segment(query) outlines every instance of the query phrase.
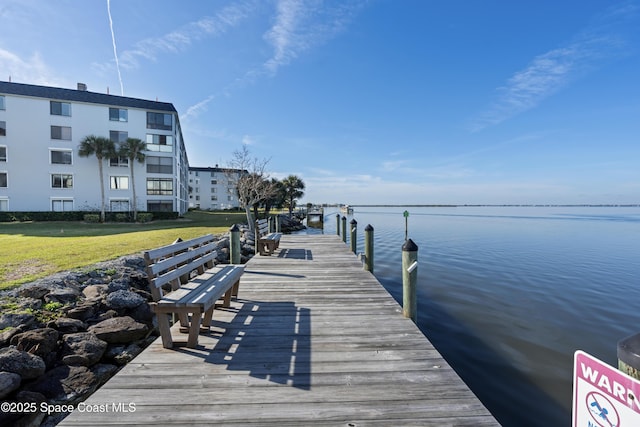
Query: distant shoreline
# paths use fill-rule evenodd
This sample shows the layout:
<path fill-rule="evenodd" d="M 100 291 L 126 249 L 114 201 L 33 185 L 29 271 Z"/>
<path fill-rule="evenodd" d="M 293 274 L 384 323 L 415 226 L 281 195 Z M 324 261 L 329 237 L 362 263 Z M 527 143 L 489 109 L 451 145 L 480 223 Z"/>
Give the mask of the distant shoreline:
<path fill-rule="evenodd" d="M 449 208 L 454 207 L 640 207 L 640 204 L 349 204 L 348 207 L 434 207 L 432 208 L 441 207 Z M 331 204 L 324 204 L 321 206 L 330 207 L 339 207 L 345 205 Z"/>

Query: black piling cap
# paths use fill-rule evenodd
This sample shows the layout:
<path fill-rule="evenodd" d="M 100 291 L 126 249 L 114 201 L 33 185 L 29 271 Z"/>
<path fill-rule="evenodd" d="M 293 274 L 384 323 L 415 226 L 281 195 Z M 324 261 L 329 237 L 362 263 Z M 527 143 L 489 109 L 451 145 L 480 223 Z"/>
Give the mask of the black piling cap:
<path fill-rule="evenodd" d="M 368 224 L 365 228 L 364 230 L 368 232 L 373 231 L 374 231 L 374 229 L 372 225 L 370 224 Z"/>
<path fill-rule="evenodd" d="M 353 218 L 350 222 L 350 224 L 355 225 L 357 225 L 357 221 L 354 219 Z"/>
<path fill-rule="evenodd" d="M 240 230 L 237 224 L 234 224 L 230 229 L 229 231 L 232 232 L 239 232 Z"/>
<path fill-rule="evenodd" d="M 619 341 L 617 347 L 617 358 L 621 361 L 630 366 L 636 369 L 640 369 L 640 333 L 630 336 Z"/>
<path fill-rule="evenodd" d="M 415 252 L 419 251 L 418 250 L 418 246 L 414 243 L 412 239 L 408 239 L 404 244 L 402 247 L 402 251 Z"/>

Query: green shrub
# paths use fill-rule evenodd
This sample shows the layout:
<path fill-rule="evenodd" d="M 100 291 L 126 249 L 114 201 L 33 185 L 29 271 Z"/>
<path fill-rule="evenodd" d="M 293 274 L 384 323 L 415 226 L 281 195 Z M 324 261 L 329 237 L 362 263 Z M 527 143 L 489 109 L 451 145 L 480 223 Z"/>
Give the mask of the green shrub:
<path fill-rule="evenodd" d="M 100 221 L 100 215 L 98 214 L 85 214 L 83 218 L 85 222 L 92 223 L 99 223 Z"/>
<path fill-rule="evenodd" d="M 149 213 L 139 213 L 137 216 L 137 221 L 141 223 L 146 223 L 150 222 L 153 218 L 153 214 Z"/>
<path fill-rule="evenodd" d="M 128 214 L 122 213 L 116 213 L 115 216 L 115 220 L 118 222 L 128 222 L 130 217 L 129 216 Z"/>

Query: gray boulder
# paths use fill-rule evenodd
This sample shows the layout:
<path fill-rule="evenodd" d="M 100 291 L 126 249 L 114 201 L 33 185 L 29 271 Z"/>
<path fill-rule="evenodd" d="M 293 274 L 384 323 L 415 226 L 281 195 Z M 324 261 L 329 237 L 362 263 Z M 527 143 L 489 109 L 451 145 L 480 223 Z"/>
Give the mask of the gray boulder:
<path fill-rule="evenodd" d="M 71 303 L 76 301 L 80 294 L 79 290 L 73 287 L 64 287 L 60 288 L 56 288 L 44 296 L 45 303 L 50 303 L 55 302 L 63 304 Z"/>
<path fill-rule="evenodd" d="M 138 345 L 134 343 L 126 346 L 124 345 L 118 345 L 110 347 L 104 354 L 105 359 L 111 360 L 118 365 L 124 365 L 132 360 L 141 352 L 142 352 L 143 348 Z"/>
<path fill-rule="evenodd" d="M 144 298 L 136 293 L 128 290 L 121 289 L 111 293 L 107 297 L 105 303 L 108 307 L 115 309 L 132 309 L 140 305 L 145 302 Z"/>
<path fill-rule="evenodd" d="M 21 378 L 19 374 L 4 371 L 0 371 L 0 399 L 2 399 L 14 391 L 20 386 L 21 382 Z"/>
<path fill-rule="evenodd" d="M 10 342 L 13 345 L 18 349 L 42 357 L 43 359 L 50 358 L 57 351 L 57 342 L 59 334 L 55 329 L 49 328 L 39 328 L 20 333 L 13 336 Z"/>
<path fill-rule="evenodd" d="M 146 336 L 149 330 L 147 325 L 138 322 L 129 316 L 117 317 L 105 320 L 88 328 L 89 332 L 95 333 L 98 338 L 112 344 L 125 343 L 136 341 Z"/>
<path fill-rule="evenodd" d="M 39 299 L 41 299 L 50 292 L 51 289 L 45 284 L 33 284 L 35 285 L 30 285 L 22 287 L 17 294 L 21 297 Z"/>
<path fill-rule="evenodd" d="M 68 334 L 63 337 L 62 363 L 66 365 L 72 365 L 91 366 L 99 362 L 103 355 L 107 347 L 107 343 L 99 339 L 95 334 L 88 332 L 82 332 L 78 333 Z"/>
<path fill-rule="evenodd" d="M 94 300 L 86 300 L 76 304 L 76 306 L 68 311 L 66 314 L 67 317 L 80 320 L 82 321 L 86 321 L 94 317 L 100 310 L 101 303 L 100 300 Z"/>
<path fill-rule="evenodd" d="M 4 371 L 15 373 L 21 376 L 22 379 L 32 379 L 44 374 L 46 368 L 44 360 L 40 357 L 17 349 L 14 347 L 8 347 L 0 349 L 0 365 Z"/>
<path fill-rule="evenodd" d="M 47 324 L 47 327 L 55 329 L 62 334 L 69 334 L 86 331 L 87 327 L 86 323 L 78 319 L 62 317 L 51 321 Z"/>
<path fill-rule="evenodd" d="M 82 292 L 84 296 L 88 299 L 95 299 L 103 297 L 107 292 L 108 286 L 104 284 L 98 284 L 96 285 L 90 285 L 84 288 Z"/>
<path fill-rule="evenodd" d="M 97 378 L 93 372 L 88 368 L 84 366 L 67 366 L 63 365 L 50 370 L 31 384 L 27 386 L 27 390 L 39 393 L 45 396 L 48 402 L 53 404 L 60 403 L 74 403 L 82 400 L 95 391 L 98 386 Z"/>
<path fill-rule="evenodd" d="M 8 313 L 0 315 L 0 330 L 12 327 L 15 328 L 24 325 L 27 327 L 31 325 L 35 320 L 35 316 L 31 314 L 23 313 Z"/>

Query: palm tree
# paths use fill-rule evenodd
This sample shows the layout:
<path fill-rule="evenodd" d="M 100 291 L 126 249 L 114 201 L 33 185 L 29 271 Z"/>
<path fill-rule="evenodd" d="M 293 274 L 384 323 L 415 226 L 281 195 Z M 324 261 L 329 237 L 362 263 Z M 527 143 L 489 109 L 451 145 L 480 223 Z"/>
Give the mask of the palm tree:
<path fill-rule="evenodd" d="M 289 210 L 289 215 L 290 217 L 295 206 L 296 200 L 304 195 L 305 184 L 300 178 L 294 175 L 289 175 L 288 177 L 282 180 L 282 185 L 284 189 L 285 199 L 285 206 L 287 206 Z"/>
<path fill-rule="evenodd" d="M 105 222 L 105 207 L 104 184 L 103 167 L 104 159 L 108 159 L 115 156 L 115 144 L 109 138 L 94 136 L 96 135 L 88 135 L 81 140 L 79 147 L 78 155 L 82 157 L 88 157 L 95 155 L 98 160 L 98 169 L 100 181 L 101 199 L 101 222 Z"/>
<path fill-rule="evenodd" d="M 119 150 L 119 156 L 128 158 L 131 175 L 133 198 L 133 220 L 137 221 L 137 202 L 135 186 L 134 167 L 134 161 L 144 164 L 145 158 L 146 143 L 137 138 L 127 138 L 125 142 L 120 145 Z"/>

